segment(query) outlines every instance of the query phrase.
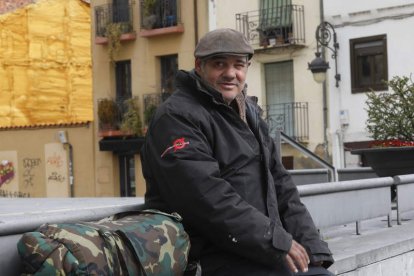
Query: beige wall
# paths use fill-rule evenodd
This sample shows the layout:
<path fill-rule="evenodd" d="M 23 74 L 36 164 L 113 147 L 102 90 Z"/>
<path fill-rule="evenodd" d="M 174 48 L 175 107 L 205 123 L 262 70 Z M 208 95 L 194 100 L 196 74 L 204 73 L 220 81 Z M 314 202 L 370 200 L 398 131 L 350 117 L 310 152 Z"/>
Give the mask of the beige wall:
<path fill-rule="evenodd" d="M 73 164 L 74 196 L 95 196 L 94 167 L 94 129 L 90 122 L 93 120 L 92 104 L 92 75 L 90 45 L 90 5 L 80 0 L 38 0 L 25 6 L 17 7 L 30 1 L 19 1 L 10 12 L 0 15 L 0 181 L 0 197 L 66 197 L 70 196 L 70 182 L 69 165 Z M 65 131 L 73 150 L 73 163 L 69 159 L 69 144 L 63 146 L 57 135 L 59 131 Z"/>
<path fill-rule="evenodd" d="M 20 196 L 41 197 L 69 197 L 69 154 L 68 147 L 64 147 L 60 142 L 58 135 L 58 131 L 66 131 L 68 142 L 72 145 L 73 151 L 74 193 L 75 197 L 91 196 L 95 196 L 94 173 L 94 158 L 93 147 L 94 143 L 92 126 L 84 125 L 86 126 L 67 127 L 43 129 L 33 129 L 0 131 L 0 161 L 8 160 L 12 161 L 15 173 L 13 178 L 0 186 L 1 191 L 9 192 L 20 191 Z M 9 193 L 4 196 L 10 196 Z"/>
<path fill-rule="evenodd" d="M 312 152 L 318 143 L 322 143 L 324 131 L 323 126 L 323 109 L 322 86 L 314 81 L 312 75 L 308 69 L 308 63 L 314 59 L 314 54 L 316 50 L 315 31 L 319 21 L 319 0 L 293 0 L 292 4 L 304 6 L 305 24 L 305 45 L 302 49 L 296 48 L 284 48 L 272 51 L 256 51 L 255 55 L 252 60 L 247 80 L 249 87 L 248 94 L 259 97 L 259 104 L 266 105 L 266 95 L 264 73 L 264 64 L 291 60 L 293 61 L 294 79 L 294 100 L 297 102 L 309 102 L 309 141 L 305 144 Z M 231 0 L 214 0 L 216 10 L 214 19 L 216 27 L 236 27 L 236 14 L 238 13 L 259 10 L 259 0 L 241 0 L 236 2 Z M 297 151 L 293 150 L 289 147 L 284 147 L 283 152 L 284 155 L 298 155 Z"/>
<path fill-rule="evenodd" d="M 144 94 L 161 92 L 161 79 L 159 57 L 172 54 L 178 54 L 178 65 L 180 69 L 191 70 L 194 65 L 193 53 L 196 41 L 196 33 L 201 35 L 206 32 L 208 24 L 207 16 L 208 0 L 197 0 L 197 24 L 194 21 L 194 1 L 188 0 L 181 0 L 181 21 L 184 27 L 184 32 L 160 35 L 152 37 L 140 37 L 140 28 L 139 1 L 132 1 L 133 17 L 133 25 L 137 35 L 135 40 L 129 41 L 123 41 L 119 54 L 115 56 L 115 60 L 131 60 L 132 82 L 132 96 L 138 96 L 141 102 L 141 111 L 143 107 L 142 99 Z M 107 52 L 107 45 L 95 45 L 94 22 L 92 17 L 92 32 L 93 79 L 95 110 L 96 115 L 96 103 L 99 98 L 108 97 L 115 97 L 114 67 L 110 64 Z M 95 136 L 97 141 L 94 146 L 96 151 L 95 180 L 97 184 L 97 196 L 119 195 L 119 177 L 117 156 L 110 152 L 99 152 L 98 141 L 102 138 L 98 137 L 98 130 L 96 126 Z M 139 155 L 135 155 L 136 177 L 136 192 L 139 197 L 145 194 L 145 183 L 142 175 Z M 91 12 L 94 18 L 94 6 L 109 3 L 104 0 L 92 1 Z M 196 25 L 199 27 L 195 30 Z"/>

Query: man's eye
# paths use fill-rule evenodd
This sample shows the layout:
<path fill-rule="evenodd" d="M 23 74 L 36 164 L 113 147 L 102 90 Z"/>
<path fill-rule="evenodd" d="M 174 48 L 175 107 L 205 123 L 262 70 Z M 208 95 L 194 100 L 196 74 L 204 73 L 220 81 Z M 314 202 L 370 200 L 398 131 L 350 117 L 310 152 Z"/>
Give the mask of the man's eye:
<path fill-rule="evenodd" d="M 235 67 L 239 69 L 243 69 L 246 65 L 245 63 L 237 63 L 239 64 L 235 64 Z"/>
<path fill-rule="evenodd" d="M 225 66 L 225 63 L 223 62 L 217 62 L 216 61 L 215 66 L 221 68 Z"/>

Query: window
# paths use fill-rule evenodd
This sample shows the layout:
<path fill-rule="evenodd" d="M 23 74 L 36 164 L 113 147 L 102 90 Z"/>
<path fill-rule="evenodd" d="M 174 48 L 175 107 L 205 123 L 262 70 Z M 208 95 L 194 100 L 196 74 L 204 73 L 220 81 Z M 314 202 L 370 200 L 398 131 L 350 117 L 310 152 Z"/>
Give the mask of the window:
<path fill-rule="evenodd" d="M 112 22 L 115 23 L 119 23 L 121 28 L 121 32 L 123 33 L 127 33 L 132 31 L 132 17 L 131 10 L 129 2 L 129 0 L 113 0 L 113 7 Z"/>
<path fill-rule="evenodd" d="M 260 45 L 262 46 L 276 44 L 274 43 L 283 44 L 288 42 L 289 33 L 293 32 L 292 31 L 292 5 L 291 0 L 261 0 L 260 3 L 259 26 L 258 30 L 260 37 Z M 270 41 L 274 40 L 274 42 Z"/>
<path fill-rule="evenodd" d="M 288 112 L 285 106 L 290 105 L 294 100 L 293 64 L 292 60 L 284 62 L 270 63 L 264 65 L 265 72 L 266 94 L 266 102 L 267 118 L 271 135 L 274 136 L 276 131 L 284 131 L 288 136 L 293 136 L 293 120 L 291 112 Z"/>
<path fill-rule="evenodd" d="M 383 90 L 387 90 L 387 85 L 383 82 L 388 80 L 387 52 L 386 41 L 386 35 L 375 36 L 355 39 L 350 40 L 351 73 L 352 93 L 365 92 L 372 90 L 378 91 Z"/>
<path fill-rule="evenodd" d="M 114 23 L 128 22 L 130 21 L 129 8 L 129 0 L 114 0 L 113 3 L 113 15 L 112 13 L 113 18 L 112 19 Z"/>
<path fill-rule="evenodd" d="M 161 72 L 161 92 L 164 93 L 169 93 L 169 94 L 173 93 L 176 87 L 175 81 L 175 77 L 178 70 L 178 55 L 167 55 L 169 56 L 164 56 L 160 58 Z"/>
<path fill-rule="evenodd" d="M 164 28 L 174 26 L 176 26 L 178 22 L 177 4 L 177 0 L 161 0 L 149 1 L 141 0 L 141 26 L 145 29 L 151 29 Z"/>
<path fill-rule="evenodd" d="M 132 155 L 119 155 L 118 161 L 119 159 L 120 179 L 120 193 L 121 197 L 135 197 L 136 195 L 135 171 L 135 163 L 134 156 Z"/>
<path fill-rule="evenodd" d="M 117 101 L 121 100 L 122 101 L 128 99 L 132 97 L 131 78 L 131 64 L 130 60 L 125 60 L 127 61 L 120 61 L 116 62 L 115 66 L 115 70 L 116 92 L 116 97 Z"/>

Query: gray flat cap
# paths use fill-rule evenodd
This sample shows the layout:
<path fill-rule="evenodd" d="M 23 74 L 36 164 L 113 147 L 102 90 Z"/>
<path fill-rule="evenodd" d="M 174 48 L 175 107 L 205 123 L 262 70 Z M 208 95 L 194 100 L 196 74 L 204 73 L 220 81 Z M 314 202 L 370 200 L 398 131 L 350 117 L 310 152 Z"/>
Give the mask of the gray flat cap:
<path fill-rule="evenodd" d="M 194 54 L 195 58 L 203 58 L 212 56 L 220 54 L 243 55 L 248 55 L 249 60 L 253 55 L 254 51 L 244 35 L 236 30 L 228 28 L 221 28 L 208 32 L 205 36 L 201 38 L 195 49 Z"/>

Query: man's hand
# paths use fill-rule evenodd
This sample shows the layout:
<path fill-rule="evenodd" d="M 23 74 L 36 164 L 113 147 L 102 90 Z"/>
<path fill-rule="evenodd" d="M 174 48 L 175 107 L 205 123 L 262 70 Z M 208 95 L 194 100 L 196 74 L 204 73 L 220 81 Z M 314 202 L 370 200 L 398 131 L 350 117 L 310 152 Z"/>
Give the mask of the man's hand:
<path fill-rule="evenodd" d="M 285 258 L 287 264 L 289 268 L 292 272 L 296 273 L 300 270 L 302 272 L 307 272 L 308 270 L 308 265 L 310 261 L 307 253 L 303 246 L 298 243 L 294 240 L 292 240 L 292 244 L 290 249 L 288 253 Z"/>

